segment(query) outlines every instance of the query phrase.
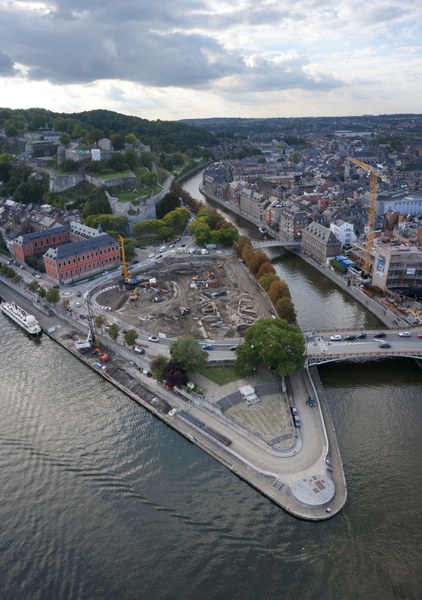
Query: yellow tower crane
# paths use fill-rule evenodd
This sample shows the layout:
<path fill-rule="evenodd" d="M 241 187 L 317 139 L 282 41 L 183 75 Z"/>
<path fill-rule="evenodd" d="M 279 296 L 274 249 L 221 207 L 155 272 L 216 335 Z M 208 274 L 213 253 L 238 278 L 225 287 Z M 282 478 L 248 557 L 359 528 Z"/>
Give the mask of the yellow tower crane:
<path fill-rule="evenodd" d="M 124 240 L 124 238 L 120 235 L 119 234 L 118 240 L 120 244 L 121 253 L 122 265 L 122 274 L 126 283 L 129 284 L 133 283 L 133 279 L 132 274 L 129 270 L 128 268 L 128 264 L 125 257 Z"/>
<path fill-rule="evenodd" d="M 378 179 L 382 179 L 382 177 L 377 171 L 376 167 L 367 164 L 353 157 L 347 157 L 350 161 L 359 167 L 369 172 L 370 192 L 370 196 L 368 210 L 368 229 L 366 239 L 364 246 L 364 251 L 362 265 L 363 273 L 370 275 L 371 250 L 371 246 L 374 230 L 376 213 L 377 195 Z"/>

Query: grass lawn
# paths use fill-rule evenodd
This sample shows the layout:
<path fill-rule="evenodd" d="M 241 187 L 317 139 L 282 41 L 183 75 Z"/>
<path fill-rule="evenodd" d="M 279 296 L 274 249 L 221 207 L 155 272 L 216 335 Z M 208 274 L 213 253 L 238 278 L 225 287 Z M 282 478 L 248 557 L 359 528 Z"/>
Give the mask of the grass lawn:
<path fill-rule="evenodd" d="M 130 201 L 136 199 L 142 194 L 138 191 L 134 192 L 125 191 L 123 192 L 119 192 L 117 195 L 119 201 Z"/>
<path fill-rule="evenodd" d="M 124 171 L 122 172 L 112 172 L 95 174 L 93 175 L 106 180 L 111 179 L 118 178 L 131 177 L 130 173 L 128 171 Z"/>
<path fill-rule="evenodd" d="M 222 386 L 237 380 L 242 377 L 236 370 L 234 366 L 212 366 L 206 367 L 201 371 L 201 375 L 205 377 L 218 385 Z"/>

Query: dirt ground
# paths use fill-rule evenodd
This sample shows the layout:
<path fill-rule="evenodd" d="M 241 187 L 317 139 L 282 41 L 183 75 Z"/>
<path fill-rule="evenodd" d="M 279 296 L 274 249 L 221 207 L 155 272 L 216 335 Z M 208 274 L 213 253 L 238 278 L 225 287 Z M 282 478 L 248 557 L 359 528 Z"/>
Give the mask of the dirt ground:
<path fill-rule="evenodd" d="M 199 339 L 218 339 L 238 337 L 258 318 L 268 317 L 273 308 L 245 267 L 236 258 L 214 255 L 200 256 L 181 256 L 167 257 L 146 270 L 137 273 L 139 283 L 137 289 L 137 299 L 130 300 L 131 292 L 122 287 L 109 287 L 95 296 L 96 303 L 104 308 L 111 309 L 106 313 L 109 320 L 116 318 L 132 327 L 155 335 L 163 333 L 170 337 L 189 335 Z M 157 283 L 150 285 L 149 280 L 155 278 Z"/>

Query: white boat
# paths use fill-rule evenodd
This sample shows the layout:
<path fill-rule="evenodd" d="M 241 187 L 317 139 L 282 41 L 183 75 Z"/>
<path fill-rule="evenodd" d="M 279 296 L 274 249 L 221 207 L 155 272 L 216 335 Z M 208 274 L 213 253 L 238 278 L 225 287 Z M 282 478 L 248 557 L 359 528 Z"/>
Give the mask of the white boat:
<path fill-rule="evenodd" d="M 39 335 L 42 331 L 40 326 L 38 322 L 34 316 L 29 314 L 14 302 L 3 302 L 0 304 L 0 308 L 4 314 L 5 314 L 20 326 L 28 333 L 32 335 Z"/>

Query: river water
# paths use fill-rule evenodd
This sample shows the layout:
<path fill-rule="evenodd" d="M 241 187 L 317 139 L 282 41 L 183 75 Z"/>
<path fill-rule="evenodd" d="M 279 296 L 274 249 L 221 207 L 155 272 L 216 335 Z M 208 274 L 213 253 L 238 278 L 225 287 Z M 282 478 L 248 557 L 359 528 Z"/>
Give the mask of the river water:
<path fill-rule="evenodd" d="M 196 447 L 156 419 L 44 336 L 37 344 L 0 313 L 0 490 L 0 548 L 0 596 L 2 600 L 123 599 L 324 600 L 388 599 L 415 600 L 422 598 L 421 547 L 421 475 L 422 371 L 410 360 L 327 366 L 320 369 L 340 444 L 349 491 L 348 503 L 340 514 L 324 523 L 308 523 L 289 516 Z M 373 318 L 294 257 L 285 257 L 277 264 L 281 275 L 289 282 L 302 326 L 311 328 L 336 323 L 360 327 L 371 324 Z"/>

